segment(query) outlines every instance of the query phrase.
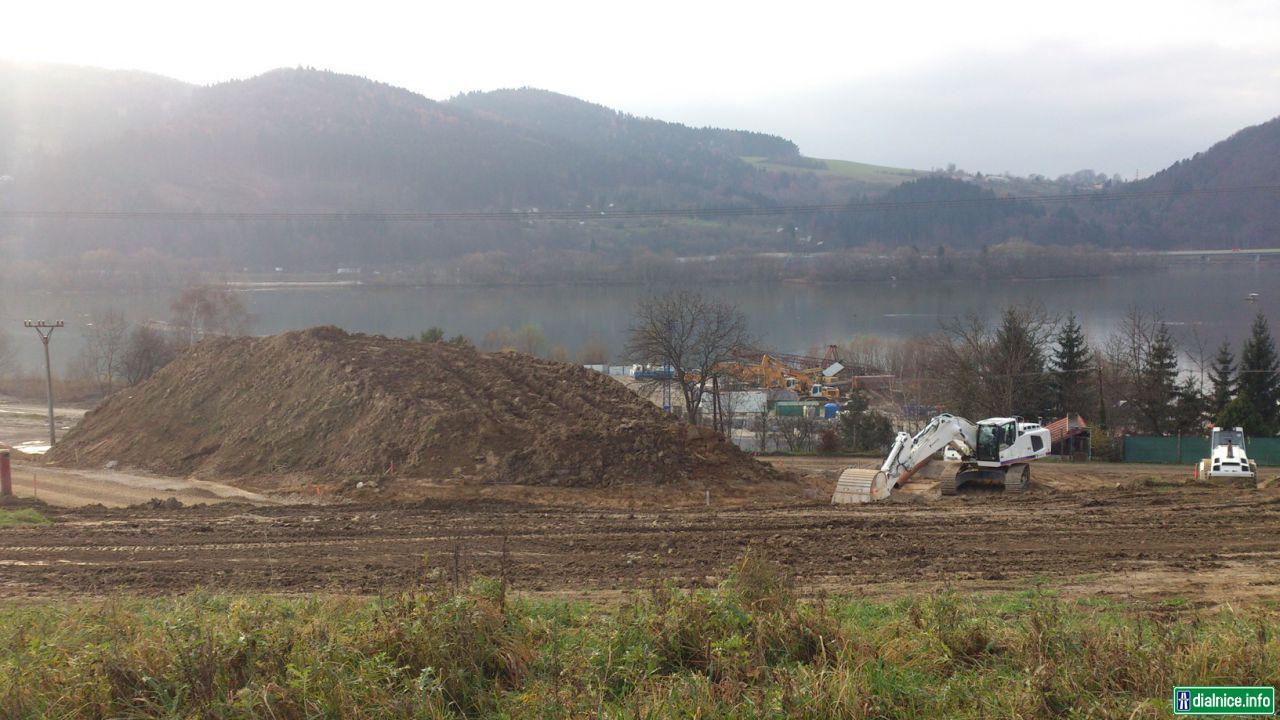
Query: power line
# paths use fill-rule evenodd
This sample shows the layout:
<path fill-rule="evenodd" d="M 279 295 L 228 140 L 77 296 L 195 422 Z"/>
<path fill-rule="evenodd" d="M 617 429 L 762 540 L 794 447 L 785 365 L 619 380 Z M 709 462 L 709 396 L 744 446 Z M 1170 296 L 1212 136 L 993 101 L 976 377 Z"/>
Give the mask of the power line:
<path fill-rule="evenodd" d="M 217 220 L 270 221 L 381 222 L 409 223 L 426 222 L 521 221 L 535 220 L 578 221 L 653 219 L 676 217 L 699 218 L 804 215 L 831 213 L 858 213 L 935 208 L 951 208 L 1022 203 L 1045 204 L 1078 202 L 1105 203 L 1192 196 L 1214 196 L 1264 192 L 1280 192 L 1280 184 L 1113 193 L 1092 192 L 1042 196 L 1003 196 L 945 200 L 877 201 L 826 204 L 632 210 L 420 211 L 212 211 L 186 210 L 131 210 L 121 211 L 70 209 L 0 209 L 0 218 L 35 220 Z"/>
<path fill-rule="evenodd" d="M 885 372 L 884 377 L 891 377 L 893 382 L 899 383 L 926 382 L 942 382 L 951 379 L 957 375 L 969 375 L 978 380 L 988 380 L 1045 377 L 1066 374 L 1097 374 L 1100 370 L 1096 367 L 1063 371 L 1048 369 L 1037 371 L 1028 371 L 1016 373 L 984 373 L 980 372 L 966 373 L 957 373 L 950 375 L 897 375 Z M 1233 376 L 1261 374 L 1280 375 L 1280 372 L 1268 370 L 1238 370 Z M 1110 373 L 1114 377 L 1133 373 L 1120 370 L 1113 369 L 1101 371 L 1105 373 Z"/>

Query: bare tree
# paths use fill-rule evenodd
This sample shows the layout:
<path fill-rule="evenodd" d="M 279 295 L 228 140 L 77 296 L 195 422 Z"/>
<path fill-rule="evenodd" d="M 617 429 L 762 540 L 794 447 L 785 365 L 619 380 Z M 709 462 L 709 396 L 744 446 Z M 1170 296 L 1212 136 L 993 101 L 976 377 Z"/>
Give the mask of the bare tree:
<path fill-rule="evenodd" d="M 516 333 L 514 339 L 515 349 L 524 354 L 535 356 L 541 356 L 545 353 L 547 346 L 547 340 L 540 326 L 531 322 L 521 327 Z"/>
<path fill-rule="evenodd" d="M 1196 383 L 1203 392 L 1206 387 L 1205 376 L 1209 371 L 1212 363 L 1210 341 L 1200 332 L 1198 324 L 1192 324 L 1182 340 L 1183 347 L 1187 348 L 1186 355 L 1196 371 Z"/>
<path fill-rule="evenodd" d="M 609 363 L 610 355 L 608 347 L 598 336 L 591 336 L 585 340 L 579 350 L 579 362 L 583 364 L 596 365 L 604 365 Z"/>
<path fill-rule="evenodd" d="M 480 345 L 483 350 L 490 352 L 497 352 L 515 349 L 513 335 L 509 327 L 503 327 L 498 329 L 487 332 L 481 339 Z"/>
<path fill-rule="evenodd" d="M 1103 397 L 1098 413 L 1105 415 L 1105 422 L 1112 428 L 1131 428 L 1140 418 L 1139 408 L 1143 393 L 1143 366 L 1151 351 L 1160 323 L 1159 317 L 1132 305 L 1121 320 L 1115 331 L 1108 336 L 1103 347 L 1098 376 L 1099 390 Z"/>
<path fill-rule="evenodd" d="M 171 304 L 173 324 L 185 344 L 190 345 L 208 335 L 245 335 L 254 320 L 237 294 L 226 288 L 205 285 L 187 287 Z"/>
<path fill-rule="evenodd" d="M 165 334 L 147 325 L 137 325 L 131 333 L 122 359 L 122 376 L 125 382 L 130 385 L 136 384 L 148 378 L 174 358 L 177 353 L 177 347 Z"/>
<path fill-rule="evenodd" d="M 800 416 L 781 416 L 772 418 L 775 437 L 791 452 L 796 453 L 813 451 L 814 443 L 822 424 L 817 418 L 802 415 Z"/>
<path fill-rule="evenodd" d="M 942 387 L 949 402 L 950 410 L 964 416 L 974 416 L 985 412 L 987 404 L 982 378 L 984 362 L 990 347 L 989 327 L 978 315 L 971 313 L 964 318 L 953 318 L 943 322 L 943 334 L 932 336 L 932 351 L 929 355 L 933 361 L 932 373 Z"/>
<path fill-rule="evenodd" d="M 1135 306 L 1131 306 L 1121 320 L 1115 332 L 1109 337 L 1107 342 L 1109 359 L 1136 377 L 1140 372 L 1144 361 L 1149 353 L 1161 321 L 1159 317 L 1151 314 Z"/>
<path fill-rule="evenodd" d="M 739 406 L 742 401 L 742 395 L 738 393 L 722 391 L 719 399 L 720 415 L 723 431 L 727 437 L 731 438 L 735 426 L 735 422 L 740 413 L 741 408 Z"/>
<path fill-rule="evenodd" d="M 84 329 L 85 342 L 75 364 L 77 372 L 94 381 L 102 393 L 109 394 L 115 389 L 116 382 L 122 375 L 124 358 L 129 329 L 129 324 L 119 311 L 110 308 L 94 315 Z"/>
<path fill-rule="evenodd" d="M 895 372 L 901 369 L 893 366 L 900 348 L 903 343 L 899 340 L 871 335 L 856 335 L 841 348 L 841 356 L 847 365 L 865 368 L 873 368 L 882 372 Z"/>
<path fill-rule="evenodd" d="M 757 452 L 768 452 L 771 426 L 770 421 L 770 416 L 766 413 L 758 413 L 752 420 L 752 425 L 751 429 L 754 435 Z"/>
<path fill-rule="evenodd" d="M 697 424 L 705 394 L 711 389 L 713 377 L 719 377 L 722 364 L 732 359 L 737 349 L 751 345 L 746 317 L 734 304 L 709 299 L 696 292 L 677 291 L 669 294 L 650 298 L 639 303 L 631 326 L 627 354 L 635 362 L 659 368 L 670 368 L 674 382 L 682 392 L 690 423 Z"/>
<path fill-rule="evenodd" d="M 1045 371 L 1046 351 L 1054 324 L 1040 307 L 1009 307 L 1004 310 L 998 324 L 993 327 L 975 313 L 943 322 L 943 334 L 935 337 L 935 373 L 945 389 L 954 411 L 964 415 L 1018 415 L 1035 418 L 1045 411 L 1048 399 Z"/>

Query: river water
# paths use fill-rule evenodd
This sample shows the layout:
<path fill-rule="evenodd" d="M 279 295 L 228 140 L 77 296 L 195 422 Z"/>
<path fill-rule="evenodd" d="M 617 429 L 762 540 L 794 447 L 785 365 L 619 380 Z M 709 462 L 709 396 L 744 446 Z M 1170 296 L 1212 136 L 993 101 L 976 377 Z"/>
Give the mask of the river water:
<path fill-rule="evenodd" d="M 974 311 L 994 318 L 1006 304 L 1040 303 L 1052 314 L 1076 313 L 1093 339 L 1105 338 L 1132 305 L 1161 315 L 1185 346 L 1198 334 L 1214 346 L 1225 337 L 1238 345 L 1258 310 L 1280 323 L 1280 280 L 1272 265 L 1232 264 L 1177 267 L 1133 276 L 979 283 L 958 281 L 942 283 L 895 282 L 818 285 L 767 284 L 717 285 L 702 289 L 709 295 L 738 303 L 764 346 L 795 354 L 863 334 L 899 337 L 935 331 L 942 319 Z M 637 301 L 656 290 L 637 286 L 472 287 L 350 287 L 252 288 L 240 292 L 256 320 L 253 332 L 264 334 L 328 323 L 350 330 L 407 337 L 433 325 L 480 340 L 487 332 L 531 324 L 539 326 L 550 343 L 576 351 L 587 337 L 600 338 L 617 356 L 624 345 L 630 315 Z M 166 319 L 171 293 L 34 292 L 0 298 L 0 326 L 17 345 L 19 362 L 30 371 L 40 362 L 40 348 L 34 332 L 21 327 L 22 318 L 63 318 L 70 326 L 54 335 L 55 370 L 63 368 L 82 343 L 82 327 L 100 308 L 115 307 L 131 320 Z M 1256 303 L 1245 300 L 1248 293 L 1259 293 Z"/>

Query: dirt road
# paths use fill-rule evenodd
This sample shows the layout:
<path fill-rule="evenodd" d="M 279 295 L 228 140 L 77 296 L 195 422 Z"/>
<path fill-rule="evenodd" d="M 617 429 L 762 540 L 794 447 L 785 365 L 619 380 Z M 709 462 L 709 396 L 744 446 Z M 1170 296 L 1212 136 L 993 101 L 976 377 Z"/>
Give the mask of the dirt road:
<path fill-rule="evenodd" d="M 188 479 L 157 477 L 108 470 L 96 471 L 74 471 L 54 469 L 18 459 L 13 466 L 13 488 L 15 497 L 37 499 L 53 506 L 74 507 L 96 504 L 111 508 L 124 507 L 157 499 L 174 498 L 185 504 L 210 503 L 233 501 L 254 504 L 278 504 L 280 500 L 219 483 Z"/>
<path fill-rule="evenodd" d="M 1149 479 L 1130 487 L 1067 492 L 1044 486 L 1025 494 L 979 493 L 933 501 L 909 494 L 873 507 L 834 507 L 822 502 L 770 507 L 657 511 L 591 510 L 478 500 L 430 501 L 414 506 L 257 507 L 224 505 L 172 510 L 102 509 L 54 510 L 54 526 L 0 529 L 0 594 L 23 596 L 128 592 L 155 593 L 205 588 L 227 590 L 382 592 L 412 585 L 434 570 L 448 574 L 456 547 L 463 574 L 507 575 L 516 590 L 607 598 L 616 590 L 642 588 L 667 579 L 686 585 L 708 583 L 745 550 L 755 548 L 789 567 L 808 591 L 832 590 L 886 596 L 947 586 L 981 590 L 1021 589 L 1045 582 L 1071 593 L 1152 598 L 1178 596 L 1204 602 L 1276 596 L 1280 589 L 1280 491 L 1176 485 Z"/>

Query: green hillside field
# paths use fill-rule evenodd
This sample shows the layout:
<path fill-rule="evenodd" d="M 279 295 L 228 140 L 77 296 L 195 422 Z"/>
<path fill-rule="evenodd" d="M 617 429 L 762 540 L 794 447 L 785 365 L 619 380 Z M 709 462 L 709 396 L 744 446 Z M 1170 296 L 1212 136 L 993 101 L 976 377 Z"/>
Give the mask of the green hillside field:
<path fill-rule="evenodd" d="M 822 175 L 836 176 L 870 184 L 891 187 L 928 174 L 917 170 L 876 165 L 845 160 L 805 158 L 806 161 L 814 161 L 823 165 L 812 167 L 773 162 L 769 158 L 745 156 L 742 159 L 758 167 L 773 171 L 784 172 L 794 172 L 807 171 Z"/>

